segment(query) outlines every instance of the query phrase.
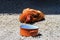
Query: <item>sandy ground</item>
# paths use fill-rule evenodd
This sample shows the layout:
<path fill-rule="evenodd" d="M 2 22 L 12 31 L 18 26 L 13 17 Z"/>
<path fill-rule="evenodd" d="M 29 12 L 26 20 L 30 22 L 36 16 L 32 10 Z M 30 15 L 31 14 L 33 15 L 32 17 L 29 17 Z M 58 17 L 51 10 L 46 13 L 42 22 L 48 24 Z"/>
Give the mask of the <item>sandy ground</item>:
<path fill-rule="evenodd" d="M 45 16 L 45 20 L 43 21 L 37 22 L 32 25 L 34 25 L 39 27 L 39 32 L 38 30 L 39 34 L 40 34 L 42 35 L 35 37 L 33 37 L 29 36 L 31 37 L 26 37 L 19 35 L 19 33 L 20 29 L 19 31 L 20 26 L 20 22 L 18 20 L 19 15 L 17 14 L 11 14 L 13 15 L 6 14 L 2 15 L 4 14 L 0 14 L 0 40 L 60 40 L 60 17 L 59 19 L 60 15 L 47 15 Z"/>

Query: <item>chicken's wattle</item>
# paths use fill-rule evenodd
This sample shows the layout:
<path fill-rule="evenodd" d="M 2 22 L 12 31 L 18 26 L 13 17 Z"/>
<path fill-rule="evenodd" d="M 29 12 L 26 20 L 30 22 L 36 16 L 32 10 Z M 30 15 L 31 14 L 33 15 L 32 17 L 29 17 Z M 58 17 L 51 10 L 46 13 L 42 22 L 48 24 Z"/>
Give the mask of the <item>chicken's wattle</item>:
<path fill-rule="evenodd" d="M 31 19 L 29 14 L 26 18 L 26 22 L 28 23 L 32 20 Z"/>

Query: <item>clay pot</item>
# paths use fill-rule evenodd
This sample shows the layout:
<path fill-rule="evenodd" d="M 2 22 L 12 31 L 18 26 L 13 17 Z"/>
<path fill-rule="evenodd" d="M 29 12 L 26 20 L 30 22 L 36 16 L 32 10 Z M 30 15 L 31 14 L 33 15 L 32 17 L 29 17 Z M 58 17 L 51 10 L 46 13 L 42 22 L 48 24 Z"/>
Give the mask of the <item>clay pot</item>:
<path fill-rule="evenodd" d="M 20 35 L 25 36 L 36 36 L 38 33 L 38 27 L 36 26 L 31 25 L 27 24 L 22 24 L 20 27 Z"/>

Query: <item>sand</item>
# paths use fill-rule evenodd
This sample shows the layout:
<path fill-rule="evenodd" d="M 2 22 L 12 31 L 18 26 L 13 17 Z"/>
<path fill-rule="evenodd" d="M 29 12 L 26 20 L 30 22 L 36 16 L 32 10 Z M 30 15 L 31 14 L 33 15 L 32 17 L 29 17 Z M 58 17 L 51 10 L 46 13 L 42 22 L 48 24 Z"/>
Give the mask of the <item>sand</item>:
<path fill-rule="evenodd" d="M 41 35 L 34 37 L 31 36 L 29 37 L 22 36 L 19 34 L 20 30 L 19 27 L 20 29 L 20 24 L 21 24 L 18 19 L 19 18 L 19 14 L 11 14 L 13 15 L 5 14 L 0 14 L 0 40 L 60 40 L 60 17 L 59 19 L 60 15 L 45 15 L 45 20 L 37 22 L 32 25 L 34 25 L 39 27 L 38 33 Z"/>

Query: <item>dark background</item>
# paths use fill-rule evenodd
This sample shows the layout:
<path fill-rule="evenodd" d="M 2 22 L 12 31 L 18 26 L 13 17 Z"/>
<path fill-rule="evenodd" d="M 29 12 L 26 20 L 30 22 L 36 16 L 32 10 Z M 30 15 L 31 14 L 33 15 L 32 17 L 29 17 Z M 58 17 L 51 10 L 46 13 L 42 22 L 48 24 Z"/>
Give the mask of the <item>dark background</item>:
<path fill-rule="evenodd" d="M 0 13 L 21 13 L 23 9 L 28 7 L 31 8 L 37 9 L 42 11 L 46 14 L 60 14 L 60 0 L 0 0 Z"/>

